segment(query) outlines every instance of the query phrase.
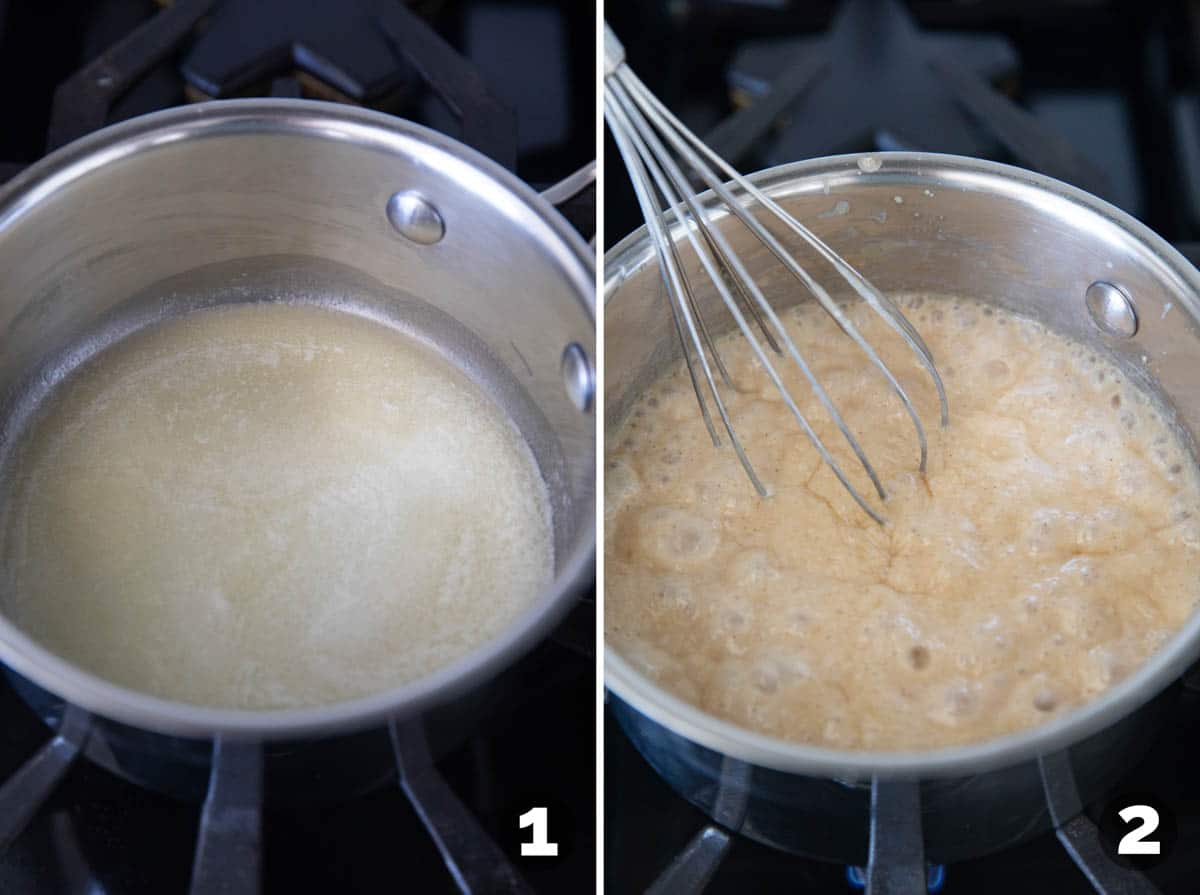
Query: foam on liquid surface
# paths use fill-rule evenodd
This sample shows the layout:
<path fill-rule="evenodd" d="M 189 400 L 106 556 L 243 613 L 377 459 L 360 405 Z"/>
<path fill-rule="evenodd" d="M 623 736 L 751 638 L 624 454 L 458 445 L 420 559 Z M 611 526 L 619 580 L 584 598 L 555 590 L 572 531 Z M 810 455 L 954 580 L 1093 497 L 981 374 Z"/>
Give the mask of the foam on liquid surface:
<path fill-rule="evenodd" d="M 15 454 L 7 499 L 0 510 L 5 579 L 1 606 L 6 616 L 55 652 L 112 681 L 155 695 L 205 705 L 244 708 L 285 708 L 331 703 L 376 692 L 425 676 L 497 636 L 534 598 L 553 573 L 548 496 L 529 449 L 496 407 L 458 371 L 406 336 L 359 317 L 312 307 L 257 303 L 202 311 L 141 331 L 90 360 L 53 393 Z"/>
<path fill-rule="evenodd" d="M 758 499 L 730 447 L 712 448 L 682 362 L 646 391 L 618 431 L 608 436 L 606 466 L 606 638 L 622 655 L 668 690 L 714 715 L 773 736 L 841 748 L 885 750 L 932 748 L 986 739 L 1034 725 L 1086 701 L 1132 672 L 1186 621 L 1200 599 L 1200 480 L 1190 453 L 1153 404 L 1111 364 L 1038 325 L 974 303 L 911 295 L 903 304 L 937 359 L 950 398 L 951 426 L 939 432 L 936 393 L 910 353 L 878 317 L 858 304 L 846 309 L 915 400 L 930 437 L 929 474 L 920 477 L 915 432 L 900 403 L 826 314 L 807 305 L 784 314 L 789 331 L 861 442 L 889 492 L 882 529 L 861 512 L 808 442 L 739 334 L 724 336 L 719 348 L 740 390 L 726 401 L 736 428 L 772 497 Z M 880 506 L 861 468 L 791 362 L 778 362 L 791 392 L 858 488 Z"/>

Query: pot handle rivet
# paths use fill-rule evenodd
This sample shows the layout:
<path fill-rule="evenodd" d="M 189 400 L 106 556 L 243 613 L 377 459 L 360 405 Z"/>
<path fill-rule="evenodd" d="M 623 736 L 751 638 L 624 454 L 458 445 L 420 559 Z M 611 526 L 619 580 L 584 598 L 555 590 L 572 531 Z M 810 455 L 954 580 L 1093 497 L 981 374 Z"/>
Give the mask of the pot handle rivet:
<path fill-rule="evenodd" d="M 1095 281 L 1085 291 L 1086 306 L 1096 326 L 1109 335 L 1121 338 L 1130 338 L 1136 334 L 1138 327 L 1138 318 L 1131 298 L 1123 288 L 1112 283 L 1104 281 Z"/>
<path fill-rule="evenodd" d="M 582 412 L 588 412 L 592 406 L 595 390 L 595 374 L 585 350 L 575 341 L 566 346 L 562 355 L 561 370 L 567 395 L 575 406 Z"/>
<path fill-rule="evenodd" d="M 393 228 L 400 234 L 416 244 L 431 245 L 441 240 L 445 233 L 445 224 L 438 210 L 416 191 L 398 191 L 389 198 L 386 208 L 387 217 Z"/>

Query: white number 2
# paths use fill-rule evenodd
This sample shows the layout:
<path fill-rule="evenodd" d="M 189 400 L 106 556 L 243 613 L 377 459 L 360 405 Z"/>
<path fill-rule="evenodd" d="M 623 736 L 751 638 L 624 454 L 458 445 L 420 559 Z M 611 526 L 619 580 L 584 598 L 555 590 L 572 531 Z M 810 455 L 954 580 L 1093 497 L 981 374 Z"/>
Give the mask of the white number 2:
<path fill-rule="evenodd" d="M 558 844 L 548 841 L 548 809 L 544 807 L 534 807 L 527 812 L 519 816 L 519 827 L 523 829 L 532 826 L 532 842 L 521 844 L 521 853 L 522 857 L 531 856 L 548 856 L 552 857 L 558 855 Z"/>
<path fill-rule="evenodd" d="M 1146 805 L 1132 805 L 1119 811 L 1119 817 L 1127 823 L 1137 820 L 1142 821 L 1140 825 L 1122 837 L 1118 845 L 1118 855 L 1159 855 L 1161 850 L 1159 841 L 1144 841 L 1145 837 L 1153 833 L 1159 827 L 1159 813 L 1153 808 Z"/>

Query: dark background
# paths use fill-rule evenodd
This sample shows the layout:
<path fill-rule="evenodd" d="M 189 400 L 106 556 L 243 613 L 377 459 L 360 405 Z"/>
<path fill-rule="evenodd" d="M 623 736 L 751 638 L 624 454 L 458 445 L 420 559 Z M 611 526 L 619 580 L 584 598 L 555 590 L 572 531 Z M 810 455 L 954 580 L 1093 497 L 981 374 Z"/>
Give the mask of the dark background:
<path fill-rule="evenodd" d="M 921 29 L 934 35 L 982 33 L 1008 39 L 1018 63 L 993 80 L 996 89 L 1028 111 L 1099 169 L 1107 183 L 1094 191 L 1138 217 L 1173 242 L 1200 239 L 1200 152 L 1196 98 L 1200 52 L 1200 5 L 1194 2 L 1112 2 L 1108 0 L 917 0 L 903 5 Z M 730 0 L 682 0 L 678 2 L 610 0 L 605 15 L 625 45 L 630 65 L 656 94 L 702 137 L 754 93 L 738 52 L 753 58 L 766 44 L 826 35 L 843 4 L 826 0 L 794 2 L 734 2 Z M 795 139 L 797 132 L 822 128 L 805 120 L 801 102 L 791 123 L 793 137 L 781 140 L 778 131 L 763 140 L 760 150 L 732 160 L 744 172 L 806 157 L 890 148 L 953 152 L 950 135 L 926 134 L 911 142 L 902 134 L 879 134 L 885 122 L 864 121 L 855 138 L 823 144 Z M 642 222 L 613 142 L 606 135 L 606 246 L 610 246 Z M 1021 165 L 1021 159 L 988 137 L 986 124 L 976 124 L 978 155 Z M 887 76 L 864 67 L 863 83 Z M 853 94 L 847 89 L 845 115 L 854 116 Z"/>
<path fill-rule="evenodd" d="M 408 5 L 472 63 L 492 92 L 516 113 L 517 173 L 532 184 L 544 186 L 567 175 L 594 156 L 595 134 L 595 5 L 589 2 L 423 0 Z M 245 72 L 258 65 L 262 72 L 219 96 L 268 95 L 275 79 L 300 76 L 303 95 L 325 99 L 346 99 L 406 117 L 458 136 L 453 118 L 424 88 L 418 75 L 398 60 L 384 87 L 368 91 L 366 96 L 347 96 L 296 65 L 291 56 L 308 48 L 318 57 L 324 53 L 334 68 L 353 64 L 362 28 L 343 24 L 362 6 L 360 0 L 223 0 L 203 23 L 113 104 L 109 122 L 205 97 L 182 73 L 199 41 L 223 16 L 236 17 L 238 36 L 210 53 L 223 60 L 246 59 Z M 0 0 L 0 163 L 30 163 L 45 154 L 54 93 L 59 84 L 165 6 L 152 0 Z"/>

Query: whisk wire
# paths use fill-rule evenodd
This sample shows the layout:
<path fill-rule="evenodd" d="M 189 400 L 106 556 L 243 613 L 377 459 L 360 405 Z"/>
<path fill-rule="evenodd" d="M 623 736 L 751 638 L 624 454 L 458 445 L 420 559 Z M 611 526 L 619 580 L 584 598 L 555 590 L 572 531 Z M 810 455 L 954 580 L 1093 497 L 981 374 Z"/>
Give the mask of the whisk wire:
<path fill-rule="evenodd" d="M 673 240 L 669 246 L 680 274 L 685 295 L 693 314 L 700 336 L 711 355 L 720 377 L 727 387 L 733 388 L 734 384 L 704 320 L 703 316 L 700 312 L 686 270 L 679 256 L 676 244 Z M 677 209 L 672 208 L 671 213 L 680 225 L 686 227 L 692 225 L 680 215 Z M 670 226 L 668 222 L 668 231 Z"/>
<path fill-rule="evenodd" d="M 783 353 L 781 348 L 771 332 L 756 306 L 748 294 L 744 283 L 733 274 L 731 264 L 721 248 L 713 240 L 707 227 L 701 227 L 700 231 L 709 247 L 720 264 L 723 278 L 728 285 L 732 285 L 769 346 L 774 353 L 779 355 Z"/>
<path fill-rule="evenodd" d="M 621 66 L 617 74 L 628 82 L 633 92 L 669 124 L 673 130 L 752 199 L 771 211 L 839 272 L 862 299 L 888 322 L 918 356 L 921 363 L 933 380 L 939 398 L 941 427 L 948 425 L 948 403 L 943 383 L 928 347 L 917 331 L 894 303 L 809 229 L 741 174 L 684 125 L 637 77 L 628 66 Z M 920 469 L 926 469 L 923 461 Z M 739 201 L 737 207 L 743 207 Z"/>
<path fill-rule="evenodd" d="M 708 407 L 707 402 L 703 400 L 701 390 L 692 359 L 692 354 L 685 336 L 679 312 L 674 301 L 669 301 L 668 304 L 671 308 L 672 316 L 693 390 L 697 398 L 703 420 L 715 448 L 720 446 L 720 438 L 711 417 Z M 664 286 L 669 290 L 669 284 L 664 271 L 663 276 Z"/>
<path fill-rule="evenodd" d="M 712 256 L 695 234 L 696 228 L 705 232 L 733 267 L 736 275 L 785 341 L 790 353 L 849 442 L 882 498 L 885 494 L 878 477 L 861 448 L 786 332 L 777 316 L 719 230 L 709 225 L 691 192 L 686 178 L 646 122 L 631 114 L 630 99 L 618 83 L 610 90 L 619 126 L 632 126 L 632 132 L 627 135 L 668 206 L 677 209 L 687 206 L 694 227 L 686 227 L 684 232 L 695 253 L 761 365 L 778 390 L 786 405 L 824 461 L 863 510 L 881 524 L 883 519 L 866 501 L 849 480 L 795 403 L 774 366 L 758 341 L 719 272 Z"/>
<path fill-rule="evenodd" d="M 779 333 L 793 359 L 863 466 L 881 499 L 887 497 L 878 476 L 859 443 L 787 332 L 778 316 L 719 229 L 711 226 L 698 204 L 696 197 L 689 192 L 686 178 L 647 123 L 635 120 L 634 125 L 648 142 L 670 174 L 674 187 L 679 190 L 694 220 L 731 267 L 735 275 L 733 279 L 741 284 Z M 871 511 L 844 475 L 791 397 L 774 367 L 764 355 L 750 333 L 746 332 L 746 336 L 789 409 L 800 424 L 815 447 L 844 485 L 866 510 Z M 666 196 L 668 202 L 679 201 L 673 192 Z"/>
<path fill-rule="evenodd" d="M 875 521 L 884 524 L 884 518 L 870 506 L 842 470 L 794 400 L 747 318 L 751 319 L 774 354 L 791 358 L 865 470 L 881 500 L 887 494 L 867 455 L 720 226 L 718 200 L 801 283 L 888 382 L 910 418 L 919 442 L 921 472 L 926 471 L 928 448 L 925 430 L 915 407 L 904 387 L 822 284 L 783 246 L 779 239 L 750 208 L 756 203 L 772 214 L 820 256 L 902 338 L 932 378 L 939 397 L 942 426 L 948 423 L 948 407 L 943 384 L 929 349 L 895 302 L 880 292 L 823 241 L 716 154 L 672 114 L 626 66 L 620 42 L 606 28 L 605 47 L 605 116 L 628 170 L 657 256 L 677 332 L 701 413 L 715 445 L 719 442 L 697 366 L 743 468 L 760 496 L 768 496 L 735 431 L 711 367 L 716 366 L 726 387 L 736 388 L 709 331 L 673 235 L 676 225 L 766 374 L 814 448 L 856 503 Z M 702 203 L 693 184 L 694 176 L 716 197 Z M 686 163 L 692 177 L 679 166 Z"/>
<path fill-rule="evenodd" d="M 675 149 L 697 172 L 705 183 L 774 255 L 808 290 L 834 319 L 845 334 L 851 338 L 886 379 L 902 403 L 915 429 L 919 444 L 919 467 L 922 472 L 926 471 L 928 450 L 925 430 L 912 401 L 895 376 L 819 282 L 791 256 L 774 235 L 734 196 L 681 135 L 686 129 L 672 116 L 627 67 L 622 67 L 615 75 L 623 86 L 627 81 L 634 85 L 640 97 L 664 115 L 656 116 L 648 109 L 646 116 L 667 138 Z M 728 168 L 734 182 L 748 192 L 754 187 L 732 168 Z M 836 269 L 853 270 L 843 260 L 837 259 Z M 815 241 L 813 234 L 797 222 Z M 878 303 L 872 298 L 869 302 L 874 308 Z"/>
<path fill-rule="evenodd" d="M 657 206 L 652 194 L 651 181 L 642 157 L 633 147 L 631 140 L 632 128 L 624 117 L 624 112 L 612 102 L 610 94 L 605 92 L 605 111 L 619 122 L 619 126 L 612 130 L 618 149 L 630 172 L 634 190 L 652 236 L 661 269 L 665 271 L 668 294 L 683 320 L 697 358 L 731 444 L 747 475 L 760 496 L 768 497 L 768 491 L 758 477 L 735 432 L 713 377 L 711 366 L 702 348 L 698 331 L 687 302 L 683 298 L 681 274 L 672 253 L 665 248 L 670 239 L 664 229 L 661 207 Z M 693 377 L 697 400 L 704 406 L 704 397 Z"/>

